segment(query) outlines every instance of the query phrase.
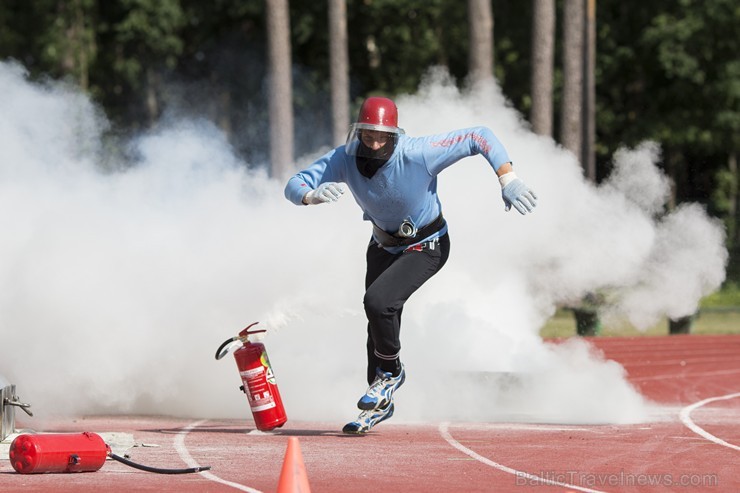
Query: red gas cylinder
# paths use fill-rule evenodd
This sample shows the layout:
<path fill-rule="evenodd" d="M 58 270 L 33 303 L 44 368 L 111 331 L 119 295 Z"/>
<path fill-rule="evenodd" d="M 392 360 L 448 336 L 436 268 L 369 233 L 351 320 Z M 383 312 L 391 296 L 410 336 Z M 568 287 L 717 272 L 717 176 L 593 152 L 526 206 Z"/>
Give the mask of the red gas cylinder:
<path fill-rule="evenodd" d="M 268 431 L 280 427 L 287 422 L 287 417 L 268 356 L 263 343 L 250 341 L 248 336 L 255 333 L 264 332 L 266 330 L 248 330 L 257 323 L 253 323 L 240 332 L 238 336 L 224 342 L 216 353 L 216 359 L 220 359 L 229 352 L 231 343 L 237 341 L 241 342 L 242 346 L 233 353 L 243 384 L 241 388 L 247 397 L 257 429 L 261 431 Z"/>
<path fill-rule="evenodd" d="M 109 447 L 98 434 L 88 432 L 73 434 L 69 433 L 59 434 L 26 434 L 20 435 L 13 440 L 9 452 L 10 461 L 14 469 L 20 474 L 72 472 L 91 472 L 96 471 L 102 467 L 111 451 Z"/>

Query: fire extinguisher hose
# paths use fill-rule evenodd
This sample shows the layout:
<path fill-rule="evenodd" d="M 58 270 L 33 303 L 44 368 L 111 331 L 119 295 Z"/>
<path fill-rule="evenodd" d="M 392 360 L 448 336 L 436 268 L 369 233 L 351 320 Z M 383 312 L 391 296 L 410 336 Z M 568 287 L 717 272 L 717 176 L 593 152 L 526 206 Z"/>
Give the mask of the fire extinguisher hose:
<path fill-rule="evenodd" d="M 221 344 L 216 352 L 215 357 L 216 360 L 219 360 L 224 357 L 228 353 L 230 348 L 226 346 L 228 346 L 235 342 L 235 341 L 239 341 L 239 337 L 234 336 L 225 341 Z"/>
<path fill-rule="evenodd" d="M 162 474 L 177 474 L 198 473 L 198 472 L 210 470 L 211 466 L 204 466 L 188 468 L 176 469 L 157 468 L 136 463 L 125 458 L 112 453 L 108 455 L 113 459 L 131 467 L 144 471 Z"/>

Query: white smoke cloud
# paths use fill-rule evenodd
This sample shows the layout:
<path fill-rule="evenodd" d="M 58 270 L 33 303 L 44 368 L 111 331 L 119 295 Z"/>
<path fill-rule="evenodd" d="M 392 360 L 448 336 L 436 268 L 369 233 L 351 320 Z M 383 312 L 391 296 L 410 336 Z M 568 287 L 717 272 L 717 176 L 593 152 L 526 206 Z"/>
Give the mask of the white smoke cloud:
<path fill-rule="evenodd" d="M 244 167 L 217 128 L 205 121 L 176 121 L 130 142 L 130 152 L 139 161 L 132 168 L 117 162 L 102 138 L 108 124 L 88 98 L 65 86 L 28 83 L 20 66 L 2 62 L 0 70 L 0 218 L 4 230 L 0 250 L 0 373 L 17 385 L 22 400 L 33 403 L 38 419 L 57 413 L 138 412 L 204 417 L 250 417 L 233 358 L 213 359 L 218 345 L 255 320 L 268 330 L 265 340 L 290 419 L 345 421 L 356 416 L 355 402 L 364 389 L 366 324 L 363 311 L 364 251 L 371 232 L 350 196 L 332 206 L 296 207 L 282 197 L 283 184 Z M 461 92 L 437 73 L 416 94 L 399 97 L 400 120 L 411 136 L 476 125 L 489 125 L 509 150 L 519 176 L 537 192 L 541 204 L 532 216 L 504 212 L 497 180 L 482 157 L 466 159 L 441 174 L 439 188 L 452 239 L 452 253 L 447 266 L 407 303 L 402 333 L 403 355 L 410 376 L 398 395 L 396 420 L 513 419 L 571 422 L 635 422 L 646 418 L 649 405 L 625 380 L 622 369 L 578 339 L 563 345 L 544 344 L 537 332 L 559 304 L 602 289 L 610 294 L 609 314 L 642 326 L 663 315 L 678 316 L 693 313 L 700 298 L 721 285 L 726 258 L 721 227 L 694 204 L 666 213 L 667 181 L 655 165 L 659 151 L 651 144 L 616 155 L 616 173 L 600 188 L 586 182 L 574 157 L 547 138 L 535 136 L 494 87 L 472 94 Z M 686 262 L 690 252 L 700 252 L 702 262 Z"/>

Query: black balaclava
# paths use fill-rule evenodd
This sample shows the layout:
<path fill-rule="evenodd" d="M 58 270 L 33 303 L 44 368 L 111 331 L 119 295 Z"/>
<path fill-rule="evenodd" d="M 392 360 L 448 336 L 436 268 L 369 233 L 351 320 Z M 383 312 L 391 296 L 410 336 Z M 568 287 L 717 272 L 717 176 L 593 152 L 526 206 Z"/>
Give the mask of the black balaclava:
<path fill-rule="evenodd" d="M 375 174 L 387 161 L 393 153 L 395 149 L 396 142 L 396 138 L 390 138 L 383 147 L 375 151 L 364 145 L 360 138 L 359 145 L 356 157 L 356 164 L 359 172 L 364 176 L 371 179 Z"/>

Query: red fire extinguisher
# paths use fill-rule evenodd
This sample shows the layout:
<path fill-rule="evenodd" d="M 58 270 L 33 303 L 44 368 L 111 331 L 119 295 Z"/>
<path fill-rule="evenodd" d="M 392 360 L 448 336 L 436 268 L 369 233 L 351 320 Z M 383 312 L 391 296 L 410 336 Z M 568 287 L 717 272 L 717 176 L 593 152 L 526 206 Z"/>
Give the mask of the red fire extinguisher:
<path fill-rule="evenodd" d="M 22 474 L 72 472 L 91 472 L 96 471 L 102 467 L 111 451 L 109 447 L 100 436 L 94 433 L 85 432 L 74 434 L 26 434 L 20 435 L 13 440 L 9 452 L 9 457 L 11 464 L 16 471 Z"/>
<path fill-rule="evenodd" d="M 269 431 L 282 426 L 286 422 L 287 418 L 273 372 L 263 343 L 249 341 L 249 335 L 266 332 L 266 330 L 249 330 L 259 322 L 254 322 L 241 331 L 238 336 L 233 337 L 222 343 L 216 353 L 215 357 L 218 361 L 227 354 L 235 346 L 242 345 L 233 353 L 243 384 L 240 388 L 247 396 L 257 429 L 261 431 Z"/>
<path fill-rule="evenodd" d="M 16 437 L 11 444 L 9 451 L 9 458 L 12 466 L 18 473 L 25 474 L 92 472 L 102 468 L 108 457 L 134 468 L 150 472 L 165 474 L 176 474 L 195 473 L 210 470 L 210 466 L 203 466 L 175 469 L 170 469 L 148 466 L 136 463 L 113 453 L 110 447 L 99 434 L 89 432 L 81 433 L 57 433 L 23 434 Z"/>

